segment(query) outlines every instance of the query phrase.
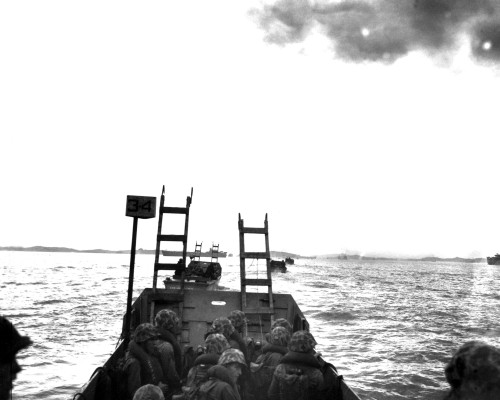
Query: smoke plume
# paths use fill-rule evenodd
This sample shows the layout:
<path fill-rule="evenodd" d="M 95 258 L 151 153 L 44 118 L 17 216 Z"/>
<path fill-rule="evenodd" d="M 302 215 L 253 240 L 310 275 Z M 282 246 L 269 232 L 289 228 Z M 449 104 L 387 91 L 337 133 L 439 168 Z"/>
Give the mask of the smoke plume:
<path fill-rule="evenodd" d="M 307 0 L 281 0 L 255 11 L 261 26 L 266 32 L 266 39 L 271 42 L 283 45 L 304 40 L 315 25 L 331 40 L 337 56 L 350 61 L 374 61 L 391 62 L 413 51 L 424 51 L 430 55 L 438 57 L 451 57 L 464 42 L 470 47 L 471 55 L 478 60 L 500 62 L 500 1 L 489 0 L 340 0 L 311 2 Z"/>

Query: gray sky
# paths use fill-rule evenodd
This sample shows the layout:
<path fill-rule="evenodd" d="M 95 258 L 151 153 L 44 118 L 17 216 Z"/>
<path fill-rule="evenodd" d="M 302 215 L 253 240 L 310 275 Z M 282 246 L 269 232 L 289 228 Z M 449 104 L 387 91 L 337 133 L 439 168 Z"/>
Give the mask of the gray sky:
<path fill-rule="evenodd" d="M 498 13 L 492 1 L 390 1 L 344 2 L 171 1 L 167 2 L 92 1 L 4 2 L 0 6 L 0 105 L 1 157 L 0 246 L 64 246 L 78 248 L 130 249 L 132 219 L 125 216 L 126 195 L 160 196 L 163 184 L 167 190 L 167 205 L 183 206 L 192 186 L 194 193 L 190 222 L 189 251 L 201 240 L 206 250 L 213 241 L 227 251 L 238 252 L 238 212 L 249 226 L 261 226 L 268 212 L 271 249 L 308 255 L 342 252 L 392 255 L 485 256 L 500 252 L 497 119 L 500 78 L 497 70 L 500 32 L 493 21 Z M 139 221 L 138 246 L 154 250 L 157 219 Z"/>

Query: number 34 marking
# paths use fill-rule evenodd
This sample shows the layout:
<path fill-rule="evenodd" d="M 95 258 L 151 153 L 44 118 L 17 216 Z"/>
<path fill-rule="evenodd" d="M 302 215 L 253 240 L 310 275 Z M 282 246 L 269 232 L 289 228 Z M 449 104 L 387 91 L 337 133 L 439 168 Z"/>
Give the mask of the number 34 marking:
<path fill-rule="evenodd" d="M 156 197 L 134 196 L 129 195 L 127 198 L 126 212 L 126 216 L 142 218 L 154 218 L 156 209 Z"/>

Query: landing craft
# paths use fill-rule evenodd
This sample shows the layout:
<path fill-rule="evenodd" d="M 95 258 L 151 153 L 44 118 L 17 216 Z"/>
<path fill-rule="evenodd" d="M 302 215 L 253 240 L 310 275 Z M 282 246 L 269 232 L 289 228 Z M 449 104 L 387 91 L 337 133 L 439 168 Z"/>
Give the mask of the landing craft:
<path fill-rule="evenodd" d="M 227 316 L 232 310 L 243 310 L 247 319 L 244 336 L 252 338 L 254 342 L 263 342 L 265 333 L 269 332 L 272 322 L 280 317 L 289 321 L 294 331 L 303 330 L 309 331 L 309 324 L 296 302 L 290 294 L 273 293 L 268 234 L 268 222 L 266 213 L 263 227 L 246 227 L 239 215 L 238 222 L 240 245 L 240 291 L 212 291 L 196 289 L 186 290 L 184 280 L 185 274 L 181 273 L 181 283 L 178 289 L 157 288 L 158 270 L 178 270 L 178 263 L 159 263 L 160 242 L 179 241 L 184 244 L 184 266 L 185 264 L 188 225 L 186 222 L 184 235 L 163 235 L 160 228 L 158 234 L 152 288 L 145 288 L 137 299 L 131 305 L 127 304 L 127 312 L 124 318 L 121 342 L 103 367 L 99 367 L 84 386 L 71 398 L 75 400 L 118 400 L 117 388 L 121 382 L 116 382 L 116 376 L 120 376 L 119 367 L 123 362 L 129 339 L 132 333 L 139 324 L 148 322 L 153 323 L 157 312 L 165 308 L 169 308 L 177 313 L 181 322 L 181 331 L 178 338 L 186 352 L 196 348 L 199 344 L 203 344 L 205 335 L 211 326 L 213 320 L 221 316 Z M 316 357 L 322 367 L 323 376 L 330 378 L 330 389 L 324 397 L 328 400 L 361 400 L 336 371 L 335 367 L 324 359 L 317 352 Z M 267 275 L 264 279 L 246 278 L 246 259 L 266 259 Z M 244 244 L 245 234 L 264 234 L 266 247 L 263 252 L 246 252 Z M 159 210 L 159 221 L 165 213 L 183 213 L 188 221 L 192 195 L 187 198 L 186 207 L 164 207 L 164 188 L 163 188 Z M 248 291 L 247 287 L 267 286 L 267 293 L 256 293 Z M 133 283 L 133 272 L 129 283 L 129 294 Z M 174 399 L 183 399 L 183 394 L 174 395 Z M 131 254 L 131 271 L 133 271 L 133 258 Z"/>

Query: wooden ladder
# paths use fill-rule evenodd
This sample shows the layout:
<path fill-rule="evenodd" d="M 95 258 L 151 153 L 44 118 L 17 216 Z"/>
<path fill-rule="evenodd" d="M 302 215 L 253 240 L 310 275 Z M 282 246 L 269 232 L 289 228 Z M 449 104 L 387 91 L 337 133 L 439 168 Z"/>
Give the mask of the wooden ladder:
<path fill-rule="evenodd" d="M 245 227 L 240 214 L 238 214 L 239 241 L 240 247 L 240 269 L 241 291 L 241 301 L 242 311 L 246 314 L 266 314 L 270 315 L 272 324 L 274 317 L 274 308 L 270 262 L 270 256 L 268 230 L 268 226 L 267 213 L 266 214 L 263 228 Z M 259 306 L 251 308 L 247 306 L 247 291 L 246 286 L 267 286 L 268 290 L 269 307 L 264 307 Z M 246 279 L 246 259 L 266 259 L 267 279 Z M 244 242 L 245 234 L 265 234 L 265 252 L 246 252 Z"/>
<path fill-rule="evenodd" d="M 191 187 L 191 195 L 187 197 L 186 203 L 186 207 L 170 207 L 164 206 L 165 194 L 165 186 L 163 186 L 159 210 L 159 217 L 157 239 L 154 267 L 153 288 L 155 292 L 157 287 L 158 271 L 161 270 L 176 270 L 182 267 L 181 282 L 181 293 L 184 293 L 185 269 L 186 265 L 187 247 L 189 216 L 189 212 L 193 194 L 193 190 Z M 178 263 L 160 263 L 159 258 L 161 250 L 160 248 L 162 242 L 183 242 L 182 260 L 183 264 L 181 267 Z M 185 214 L 185 219 L 184 234 L 179 235 L 167 234 L 169 235 L 162 234 L 162 222 L 164 214 Z"/>
<path fill-rule="evenodd" d="M 216 263 L 218 262 L 219 244 L 215 245 L 216 244 L 212 244 L 211 255 L 211 261 L 212 263 Z"/>
<path fill-rule="evenodd" d="M 178 303 L 179 311 L 178 316 L 181 322 L 183 321 L 183 309 L 185 273 L 187 249 L 188 230 L 189 218 L 189 212 L 193 194 L 193 190 L 191 187 L 191 195 L 187 197 L 186 203 L 186 207 L 168 207 L 164 206 L 165 196 L 165 187 L 163 185 L 159 210 L 159 217 L 157 239 L 154 268 L 153 289 L 153 300 L 151 301 L 150 316 L 150 322 L 154 325 L 155 313 L 155 305 L 154 294 L 156 293 L 157 285 L 158 271 L 163 270 L 173 270 L 182 269 L 180 290 L 177 292 L 179 305 Z M 183 242 L 182 265 L 178 263 L 159 263 L 161 242 Z M 184 235 L 168 235 L 162 234 L 162 230 L 163 214 L 184 214 L 185 218 Z"/>
<path fill-rule="evenodd" d="M 200 261 L 202 246 L 202 242 L 199 244 L 196 242 L 195 248 L 194 261 Z"/>

